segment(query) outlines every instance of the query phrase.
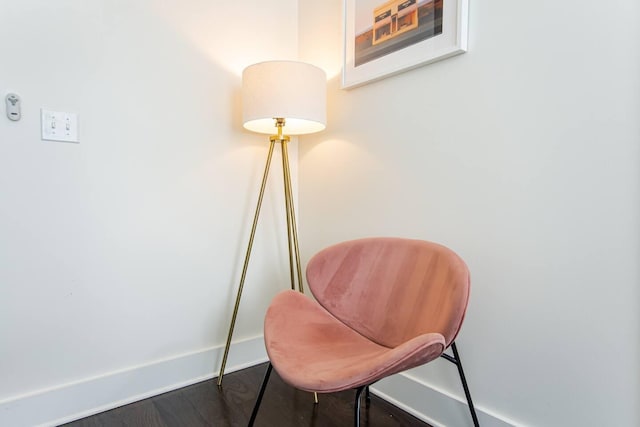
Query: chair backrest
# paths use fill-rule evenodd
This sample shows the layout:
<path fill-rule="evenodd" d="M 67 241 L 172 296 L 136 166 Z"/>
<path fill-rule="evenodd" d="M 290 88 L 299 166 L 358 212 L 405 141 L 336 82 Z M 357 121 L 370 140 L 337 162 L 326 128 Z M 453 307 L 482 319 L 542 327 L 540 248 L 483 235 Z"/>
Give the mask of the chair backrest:
<path fill-rule="evenodd" d="M 320 304 L 342 322 L 378 344 L 393 348 L 416 336 L 426 333 L 437 332 L 443 335 L 448 346 L 453 342 L 461 326 L 468 302 L 470 285 L 468 268 L 462 259 L 451 250 L 441 245 L 426 241 L 397 238 L 368 238 L 345 242 L 326 248 L 311 258 L 306 271 L 309 286 L 314 296 Z"/>

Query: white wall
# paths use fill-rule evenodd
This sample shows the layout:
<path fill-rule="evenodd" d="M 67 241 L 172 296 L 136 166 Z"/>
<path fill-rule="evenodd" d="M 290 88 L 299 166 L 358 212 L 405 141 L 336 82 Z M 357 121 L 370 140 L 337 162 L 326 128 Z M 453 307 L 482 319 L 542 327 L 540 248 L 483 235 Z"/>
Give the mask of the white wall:
<path fill-rule="evenodd" d="M 56 397 L 72 403 L 100 390 L 105 378 L 130 395 L 151 390 L 142 379 L 170 370 L 176 383 L 218 369 L 217 350 L 223 344 L 265 154 L 264 137 L 243 132 L 239 125 L 239 73 L 245 65 L 265 59 L 297 57 L 299 36 L 301 57 L 325 68 L 331 76 L 327 132 L 304 138 L 301 153 L 300 233 L 305 259 L 323 246 L 345 239 L 376 234 L 409 236 L 441 241 L 458 251 L 469 263 L 473 276 L 473 300 L 459 341 L 473 392 L 484 418 L 526 425 L 639 425 L 639 308 L 640 205 L 640 58 L 637 2 L 538 2 L 535 6 L 506 1 L 471 3 L 470 53 L 350 91 L 339 90 L 341 1 L 280 0 L 221 3 L 204 2 L 0 0 L 0 96 L 14 90 L 24 98 L 23 119 L 15 124 L 0 116 L 0 404 L 3 415 L 41 412 L 33 402 L 59 409 L 55 416 L 67 416 Z M 236 336 L 240 340 L 260 333 L 264 305 L 286 277 L 280 185 L 273 185 L 265 203 Z M 39 140 L 40 107 L 80 113 L 80 145 Z M 437 363 L 412 373 L 417 383 L 460 396 L 458 381 L 452 367 Z M 391 386 L 389 393 L 413 410 L 428 412 Z M 249 359 L 260 356 L 255 347 L 246 346 Z M 184 374 L 197 359 L 199 374 Z M 162 377 L 159 388 L 174 384 Z"/>
<path fill-rule="evenodd" d="M 301 0 L 300 5 L 300 46 L 302 59 L 316 63 L 333 75 L 329 92 L 329 123 L 327 131 L 301 140 L 300 163 L 301 240 L 305 259 L 325 245 L 352 238 L 374 235 L 398 235 L 439 241 L 460 252 L 472 271 L 472 299 L 459 342 L 473 393 L 487 425 L 500 425 L 500 419 L 520 426 L 640 426 L 640 317 L 640 268 L 640 26 L 640 2 L 621 0 L 606 3 L 573 1 L 557 2 L 471 1 L 469 53 L 349 91 L 339 89 L 342 0 Z M 442 361 L 412 372 L 412 379 L 436 390 L 462 397 L 455 369 Z M 385 392 L 410 409 L 428 415 L 440 410 L 435 406 L 413 407 L 403 390 L 390 388 Z M 471 424 L 464 412 L 455 421 L 434 417 L 433 422 L 450 425 Z"/>
<path fill-rule="evenodd" d="M 264 137 L 241 130 L 239 107 L 240 74 L 245 65 L 268 59 L 295 59 L 297 55 L 297 3 L 293 0 L 226 2 L 194 1 L 154 1 L 0 0 L 0 95 L 3 99 L 0 125 L 0 403 L 129 368 L 145 366 L 164 359 L 197 353 L 224 344 L 268 143 Z M 276 171 L 266 199 L 235 337 L 239 340 L 261 334 L 262 314 L 271 295 L 287 280 L 286 245 L 280 180 Z M 39 108 L 79 113 L 80 144 L 41 141 Z M 12 123 L 4 117 L 4 95 L 13 90 L 23 98 L 23 119 Z M 212 357 L 206 368 L 211 375 L 220 365 Z M 277 20 L 288 25 L 270 25 Z"/>

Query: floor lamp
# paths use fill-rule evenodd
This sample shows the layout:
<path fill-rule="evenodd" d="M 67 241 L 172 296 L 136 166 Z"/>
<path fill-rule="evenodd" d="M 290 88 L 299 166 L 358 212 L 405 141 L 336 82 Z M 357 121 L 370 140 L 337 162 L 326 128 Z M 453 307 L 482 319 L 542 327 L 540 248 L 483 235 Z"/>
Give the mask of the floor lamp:
<path fill-rule="evenodd" d="M 271 135 L 270 144 L 247 249 L 218 379 L 219 386 L 222 382 L 237 316 L 265 189 L 275 144 L 281 144 L 287 231 L 291 288 L 303 291 L 297 230 L 287 146 L 290 140 L 289 135 L 297 135 L 317 132 L 325 129 L 326 119 L 326 74 L 319 68 L 309 64 L 293 61 L 268 61 L 249 66 L 243 71 L 242 82 L 243 126 L 248 130 Z"/>

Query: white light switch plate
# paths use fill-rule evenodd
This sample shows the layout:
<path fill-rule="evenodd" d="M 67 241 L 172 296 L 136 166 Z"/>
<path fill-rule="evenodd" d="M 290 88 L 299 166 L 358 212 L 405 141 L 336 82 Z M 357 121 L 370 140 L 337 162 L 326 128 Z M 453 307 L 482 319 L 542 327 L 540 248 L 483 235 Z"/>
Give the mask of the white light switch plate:
<path fill-rule="evenodd" d="M 79 142 L 78 135 L 78 115 L 75 113 L 59 112 L 41 109 L 41 131 L 43 140 L 70 142 Z"/>

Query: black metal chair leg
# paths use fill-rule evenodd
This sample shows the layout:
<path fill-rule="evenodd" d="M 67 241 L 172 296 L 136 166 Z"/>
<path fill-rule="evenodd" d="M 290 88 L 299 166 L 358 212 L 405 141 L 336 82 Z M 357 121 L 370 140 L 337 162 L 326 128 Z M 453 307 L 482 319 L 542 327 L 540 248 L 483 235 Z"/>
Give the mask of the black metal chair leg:
<path fill-rule="evenodd" d="M 371 399 L 370 393 L 370 389 L 368 385 L 365 388 L 365 399 L 367 407 L 369 407 Z"/>
<path fill-rule="evenodd" d="M 355 427 L 359 427 L 360 423 L 360 415 L 361 399 L 361 395 L 363 391 L 366 388 L 368 388 L 368 386 L 362 386 L 358 388 L 357 387 L 356 392 L 355 408 L 354 425 Z"/>
<path fill-rule="evenodd" d="M 272 365 L 273 364 L 269 363 L 259 393 L 249 421 L 248 427 L 252 427 L 254 423 L 265 391 L 272 369 Z"/>
<path fill-rule="evenodd" d="M 479 423 L 473 403 L 469 389 L 463 369 L 462 364 L 455 342 L 451 346 L 454 356 L 456 365 L 458 369 L 459 375 L 461 379 L 463 387 L 473 421 L 475 427 L 479 427 Z"/>

